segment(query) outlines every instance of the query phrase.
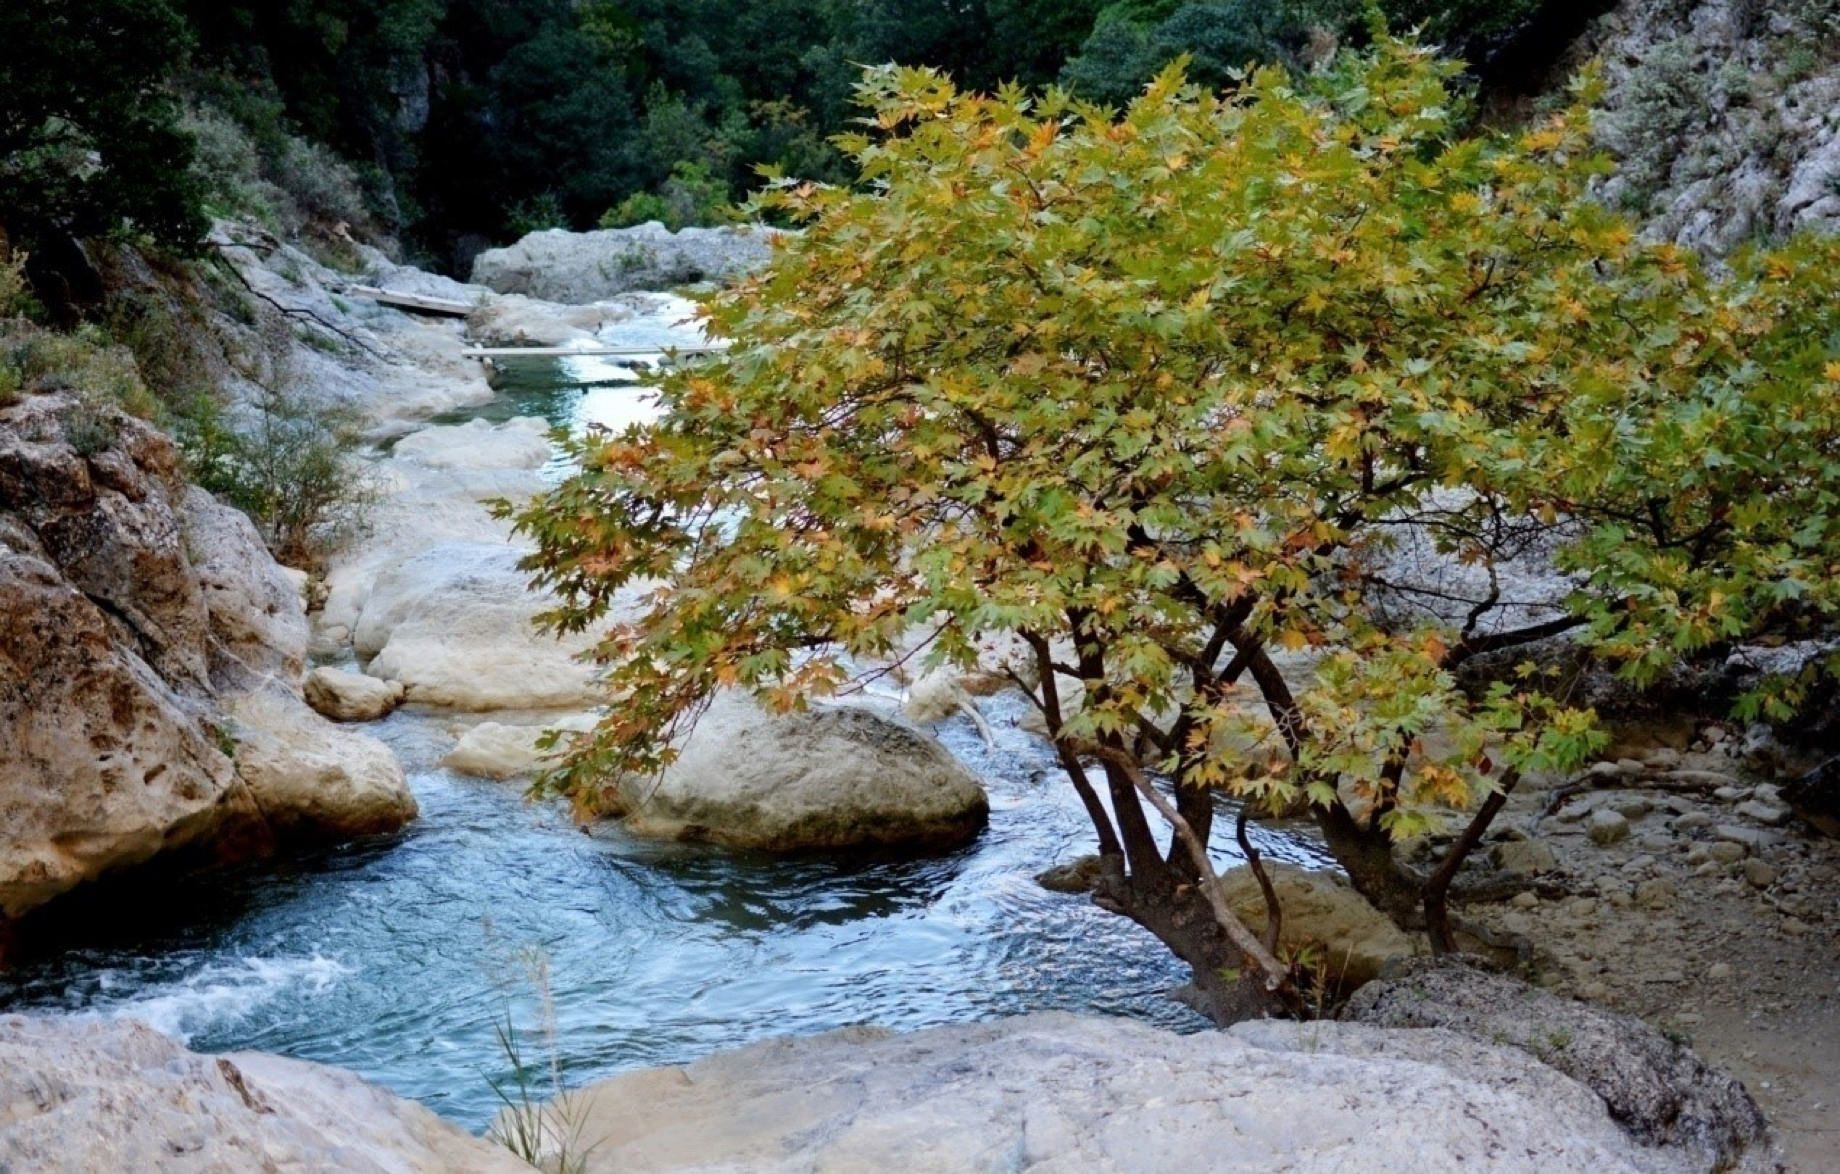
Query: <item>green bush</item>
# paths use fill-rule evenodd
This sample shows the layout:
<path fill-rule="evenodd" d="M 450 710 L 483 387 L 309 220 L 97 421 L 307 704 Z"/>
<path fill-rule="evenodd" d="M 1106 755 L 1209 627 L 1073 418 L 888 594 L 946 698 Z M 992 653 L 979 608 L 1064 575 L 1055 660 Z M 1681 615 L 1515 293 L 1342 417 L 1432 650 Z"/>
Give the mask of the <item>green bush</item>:
<path fill-rule="evenodd" d="M 735 223 L 741 218 L 739 211 L 729 200 L 727 186 L 702 163 L 679 163 L 659 191 L 634 193 L 604 215 L 599 222 L 600 228 L 620 228 L 658 220 L 673 232 L 692 226 L 705 227 Z"/>
<path fill-rule="evenodd" d="M 293 390 L 264 389 L 254 404 L 233 416 L 212 398 L 200 396 L 177 421 L 177 436 L 192 481 L 248 513 L 279 560 L 292 565 L 310 565 L 360 527 L 376 492 L 356 453 L 360 443 L 356 414 L 341 407 L 314 403 Z"/>

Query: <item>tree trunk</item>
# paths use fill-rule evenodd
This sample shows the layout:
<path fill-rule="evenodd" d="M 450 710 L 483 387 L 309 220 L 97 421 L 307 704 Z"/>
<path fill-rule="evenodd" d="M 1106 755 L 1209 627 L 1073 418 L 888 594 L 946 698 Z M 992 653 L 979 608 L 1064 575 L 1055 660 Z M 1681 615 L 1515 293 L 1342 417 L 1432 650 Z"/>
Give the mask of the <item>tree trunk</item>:
<path fill-rule="evenodd" d="M 1294 1016 L 1297 1010 L 1286 1002 L 1285 992 L 1268 990 L 1263 974 L 1247 964 L 1242 954 L 1222 929 L 1197 885 L 1181 880 L 1171 868 L 1125 876 L 1122 859 L 1107 857 L 1094 898 L 1103 907 L 1127 917 L 1151 932 L 1191 968 L 1193 997 L 1186 1001 L 1220 1027 L 1250 1019 Z"/>

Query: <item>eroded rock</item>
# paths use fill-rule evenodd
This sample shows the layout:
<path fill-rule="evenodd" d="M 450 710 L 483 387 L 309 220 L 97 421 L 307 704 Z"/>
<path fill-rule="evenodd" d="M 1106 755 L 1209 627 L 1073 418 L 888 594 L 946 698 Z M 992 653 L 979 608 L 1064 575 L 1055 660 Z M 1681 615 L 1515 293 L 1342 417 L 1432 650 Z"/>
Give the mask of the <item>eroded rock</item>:
<path fill-rule="evenodd" d="M 0 1016 L 0 1169 L 53 1172 L 132 1171 L 231 1174 L 247 1171 L 360 1174 L 514 1174 L 530 1170 L 507 1151 L 472 1136 L 420 1106 L 338 1069 L 262 1054 L 198 1055 L 139 1023 Z"/>
<path fill-rule="evenodd" d="M 1489 974 L 1452 958 L 1405 963 L 1398 974 L 1359 990 L 1343 1012 L 1346 1020 L 1385 1027 L 1438 1028 L 1520 1049 L 1582 1083 L 1602 1098 L 1612 1117 L 1640 1142 L 1694 1158 L 1696 1169 L 1773 1169 L 1770 1134 L 1762 1114 L 1738 1080 L 1705 1064 L 1690 1049 L 1635 1018 L 1557 996 L 1511 979 Z"/>
<path fill-rule="evenodd" d="M 393 831 L 414 818 L 418 807 L 393 752 L 376 738 L 331 724 L 287 690 L 270 688 L 235 699 L 228 709 L 234 723 L 235 766 L 275 835 L 290 841 L 338 841 Z"/>
<path fill-rule="evenodd" d="M 722 695 L 709 707 L 683 745 L 679 758 L 656 779 L 629 779 L 621 788 L 629 828 L 641 834 L 714 842 L 735 848 L 790 851 L 882 846 L 945 849 L 965 844 L 981 830 L 988 817 L 988 801 L 981 783 L 930 735 L 863 708 L 831 707 L 783 717 L 770 716 L 744 696 Z"/>
<path fill-rule="evenodd" d="M 1592 1091 L 1523 1053 L 1440 1031 L 1390 1031 L 1341 1023 L 1248 1023 L 1227 1031 L 1179 1035 L 1128 1020 L 1049 1013 L 902 1035 L 857 1027 L 804 1039 L 778 1039 L 681 1067 L 628 1073 L 571 1097 L 566 1111 L 589 1172 L 901 1170 L 917 1174 L 967 1170 L 1098 1171 L 1177 1170 L 1410 1171 L 1468 1169 L 1525 1172 L 1687 1171 L 1696 1155 L 1640 1145 L 1621 1132 Z"/>

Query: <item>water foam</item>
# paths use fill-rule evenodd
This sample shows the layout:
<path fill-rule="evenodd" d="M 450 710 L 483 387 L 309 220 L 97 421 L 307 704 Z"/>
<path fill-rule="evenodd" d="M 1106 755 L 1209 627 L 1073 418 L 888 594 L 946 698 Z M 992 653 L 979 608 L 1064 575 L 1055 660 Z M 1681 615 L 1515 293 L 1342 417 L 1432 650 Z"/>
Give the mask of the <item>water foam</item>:
<path fill-rule="evenodd" d="M 187 1044 L 197 1035 L 246 1021 L 263 1008 L 285 996 L 322 993 L 356 971 L 338 960 L 315 954 L 309 957 L 277 958 L 250 956 L 207 964 L 182 977 L 146 985 L 138 985 L 115 1000 L 106 996 L 82 1013 L 87 1017 L 137 1020 Z M 105 992 L 114 984 L 103 974 L 101 986 Z"/>

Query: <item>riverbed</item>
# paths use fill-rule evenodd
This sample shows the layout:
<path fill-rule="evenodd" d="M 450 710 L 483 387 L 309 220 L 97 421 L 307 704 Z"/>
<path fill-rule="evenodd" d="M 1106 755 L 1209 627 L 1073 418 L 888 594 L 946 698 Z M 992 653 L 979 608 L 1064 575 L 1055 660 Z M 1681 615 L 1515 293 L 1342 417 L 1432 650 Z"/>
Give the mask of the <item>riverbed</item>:
<path fill-rule="evenodd" d="M 505 1036 L 536 1076 L 538 1096 L 629 1068 L 681 1062 L 768 1036 L 869 1023 L 903 1029 L 1053 1008 L 1099 1010 L 1192 1030 L 1201 1021 L 1165 994 L 1187 977 L 1165 946 L 1079 896 L 1045 892 L 1032 875 L 1095 849 L 1089 823 L 1042 741 L 1017 728 L 1024 702 L 1005 696 L 982 701 L 995 743 L 960 717 L 936 732 L 990 790 L 991 824 L 975 843 L 952 855 L 917 861 L 870 857 L 775 859 L 633 839 L 611 825 L 584 831 L 559 803 L 527 801 L 521 784 L 465 778 L 438 765 L 468 718 L 412 708 L 365 727 L 401 758 L 422 812 L 402 835 L 264 867 L 158 884 L 111 885 L 68 900 L 49 935 L 25 936 L 0 981 L 0 1009 L 140 1018 L 202 1050 L 260 1049 L 351 1068 L 477 1131 L 488 1123 L 513 1083 Z M 643 419 L 651 408 L 641 373 L 587 357 L 500 368 L 495 401 L 433 422 L 539 415 L 571 430 Z M 1267 836 L 1261 846 L 1279 859 L 1320 862 L 1307 842 Z"/>

